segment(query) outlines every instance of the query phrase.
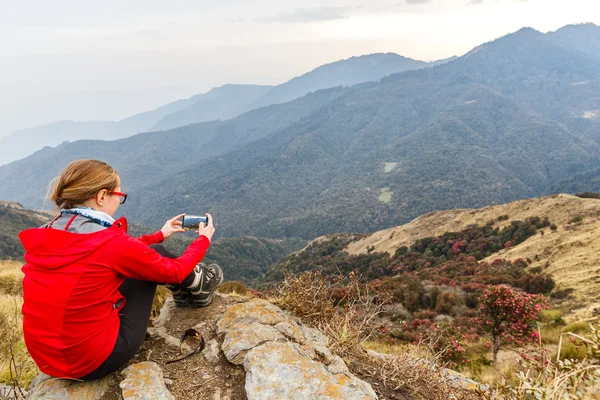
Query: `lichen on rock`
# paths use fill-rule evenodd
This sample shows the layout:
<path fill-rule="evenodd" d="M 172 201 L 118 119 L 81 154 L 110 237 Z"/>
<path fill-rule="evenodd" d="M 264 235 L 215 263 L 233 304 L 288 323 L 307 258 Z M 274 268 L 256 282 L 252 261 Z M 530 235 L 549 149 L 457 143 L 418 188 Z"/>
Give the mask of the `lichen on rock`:
<path fill-rule="evenodd" d="M 298 345 L 290 342 L 286 343 L 268 342 L 251 350 L 247 355 L 244 361 L 244 367 L 247 371 L 246 382 L 246 390 L 249 400 L 282 399 L 322 400 L 333 399 L 355 400 L 378 399 L 370 385 L 349 374 L 334 374 L 328 371 L 324 365 L 307 357 L 299 350 Z"/>
<path fill-rule="evenodd" d="M 128 367 L 122 372 L 126 377 L 120 384 L 122 391 L 122 396 L 124 400 L 144 400 L 148 399 L 165 400 L 174 400 L 174 398 L 166 387 L 163 376 L 163 372 L 157 364 L 153 362 L 142 362 Z"/>

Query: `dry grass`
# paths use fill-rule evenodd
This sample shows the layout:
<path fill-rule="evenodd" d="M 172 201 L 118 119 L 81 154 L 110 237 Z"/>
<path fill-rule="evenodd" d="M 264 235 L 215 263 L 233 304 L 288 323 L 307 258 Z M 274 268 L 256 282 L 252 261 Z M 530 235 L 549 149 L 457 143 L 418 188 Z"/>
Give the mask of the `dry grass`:
<path fill-rule="evenodd" d="M 13 385 L 17 384 L 21 387 L 28 387 L 31 381 L 39 372 L 35 364 L 28 354 L 23 340 L 21 307 L 22 303 L 22 274 L 21 270 L 22 262 L 3 260 L 0 263 L 0 336 L 2 340 L 0 344 L 0 382 Z"/>
<path fill-rule="evenodd" d="M 319 273 L 309 272 L 295 276 L 288 276 L 275 291 L 268 294 L 270 300 L 299 317 L 306 323 L 321 330 L 329 338 L 329 347 L 337 354 L 343 357 L 352 372 L 371 382 L 378 383 L 374 388 L 383 398 L 431 400 L 462 399 L 475 399 L 479 398 L 475 393 L 451 387 L 443 376 L 444 372 L 435 361 L 435 355 L 423 346 L 392 346 L 379 344 L 371 339 L 376 329 L 376 319 L 387 299 L 383 298 L 375 298 L 370 296 L 366 288 L 359 285 L 357 277 L 352 275 L 344 280 L 340 279 L 327 280 Z M 342 301 L 333 293 L 341 288 L 343 280 L 346 288 Z M 343 305 L 334 306 L 334 300 Z"/>
<path fill-rule="evenodd" d="M 19 296 L 5 295 L 0 295 L 0 335 L 3 339 L 0 343 L 0 383 L 5 383 L 13 385 L 17 384 L 21 387 L 28 387 L 32 380 L 39 372 L 35 364 L 28 354 L 23 340 L 22 325 L 22 318 L 20 308 L 22 304 L 22 300 Z"/>
<path fill-rule="evenodd" d="M 230 294 L 240 296 L 245 296 L 248 291 L 246 287 L 243 282 L 237 281 L 228 281 L 223 283 L 217 288 L 217 292 L 225 294 Z"/>
<path fill-rule="evenodd" d="M 153 302 L 150 319 L 152 320 L 156 319 L 159 315 L 161 309 L 165 302 L 171 295 L 171 291 L 164 286 L 158 284 L 156 293 Z"/>
<path fill-rule="evenodd" d="M 21 296 L 22 292 L 22 281 L 23 275 L 21 271 L 22 262 L 6 260 L 0 260 L 0 294 L 4 294 Z"/>

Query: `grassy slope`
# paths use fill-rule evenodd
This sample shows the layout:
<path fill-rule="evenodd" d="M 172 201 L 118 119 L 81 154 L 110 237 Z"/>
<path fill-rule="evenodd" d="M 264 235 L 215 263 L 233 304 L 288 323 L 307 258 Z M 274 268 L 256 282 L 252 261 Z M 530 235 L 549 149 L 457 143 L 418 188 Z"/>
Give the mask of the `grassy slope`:
<path fill-rule="evenodd" d="M 577 309 L 575 319 L 590 317 L 594 307 L 600 307 L 600 216 L 600 200 L 584 199 L 569 195 L 560 195 L 522 200 L 506 204 L 478 209 L 461 209 L 431 213 L 418 218 L 407 224 L 377 232 L 364 239 L 351 243 L 346 250 L 352 254 L 366 253 L 368 247 L 374 246 L 376 252 L 388 252 L 392 254 L 399 247 L 412 244 L 416 239 L 440 235 L 448 231 L 459 231 L 471 224 L 483 225 L 488 221 L 506 215 L 510 217 L 509 221 L 497 222 L 497 226 L 503 226 L 513 220 L 520 220 L 533 216 L 547 217 L 559 228 L 554 233 L 547 227 L 543 235 L 536 235 L 520 245 L 508 250 L 502 251 L 489 258 L 504 258 L 512 260 L 519 258 L 532 260 L 531 267 L 542 267 L 544 271 L 551 274 L 557 283 L 557 290 L 573 289 L 571 307 Z M 583 216 L 583 221 L 576 223 L 569 222 L 577 216 Z"/>

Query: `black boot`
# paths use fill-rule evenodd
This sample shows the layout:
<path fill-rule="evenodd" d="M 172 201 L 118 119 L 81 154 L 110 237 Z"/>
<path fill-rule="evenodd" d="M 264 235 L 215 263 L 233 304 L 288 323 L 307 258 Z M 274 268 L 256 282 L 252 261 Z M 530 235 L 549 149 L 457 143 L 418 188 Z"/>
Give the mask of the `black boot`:
<path fill-rule="evenodd" d="M 211 302 L 217 287 L 223 282 L 224 276 L 221 268 L 216 264 L 211 264 L 207 266 L 204 264 L 199 264 L 198 278 L 196 283 L 195 279 L 194 285 L 189 287 L 189 290 L 191 294 L 192 306 L 200 308 L 207 307 Z"/>

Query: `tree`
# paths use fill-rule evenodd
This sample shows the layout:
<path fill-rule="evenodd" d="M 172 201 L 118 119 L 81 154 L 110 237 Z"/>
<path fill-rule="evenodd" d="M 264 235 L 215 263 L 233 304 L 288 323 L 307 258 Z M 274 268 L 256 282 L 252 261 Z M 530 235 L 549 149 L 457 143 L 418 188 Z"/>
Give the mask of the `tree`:
<path fill-rule="evenodd" d="M 476 319 L 483 331 L 490 335 L 492 341 L 493 361 L 496 361 L 498 351 L 504 346 L 508 344 L 522 345 L 537 339 L 538 335 L 535 329 L 535 323 L 539 318 L 540 310 L 548 308 L 547 299 L 541 295 L 535 295 L 519 292 L 514 289 L 504 285 L 490 286 L 482 293 L 479 299 L 480 309 L 480 316 Z"/>

